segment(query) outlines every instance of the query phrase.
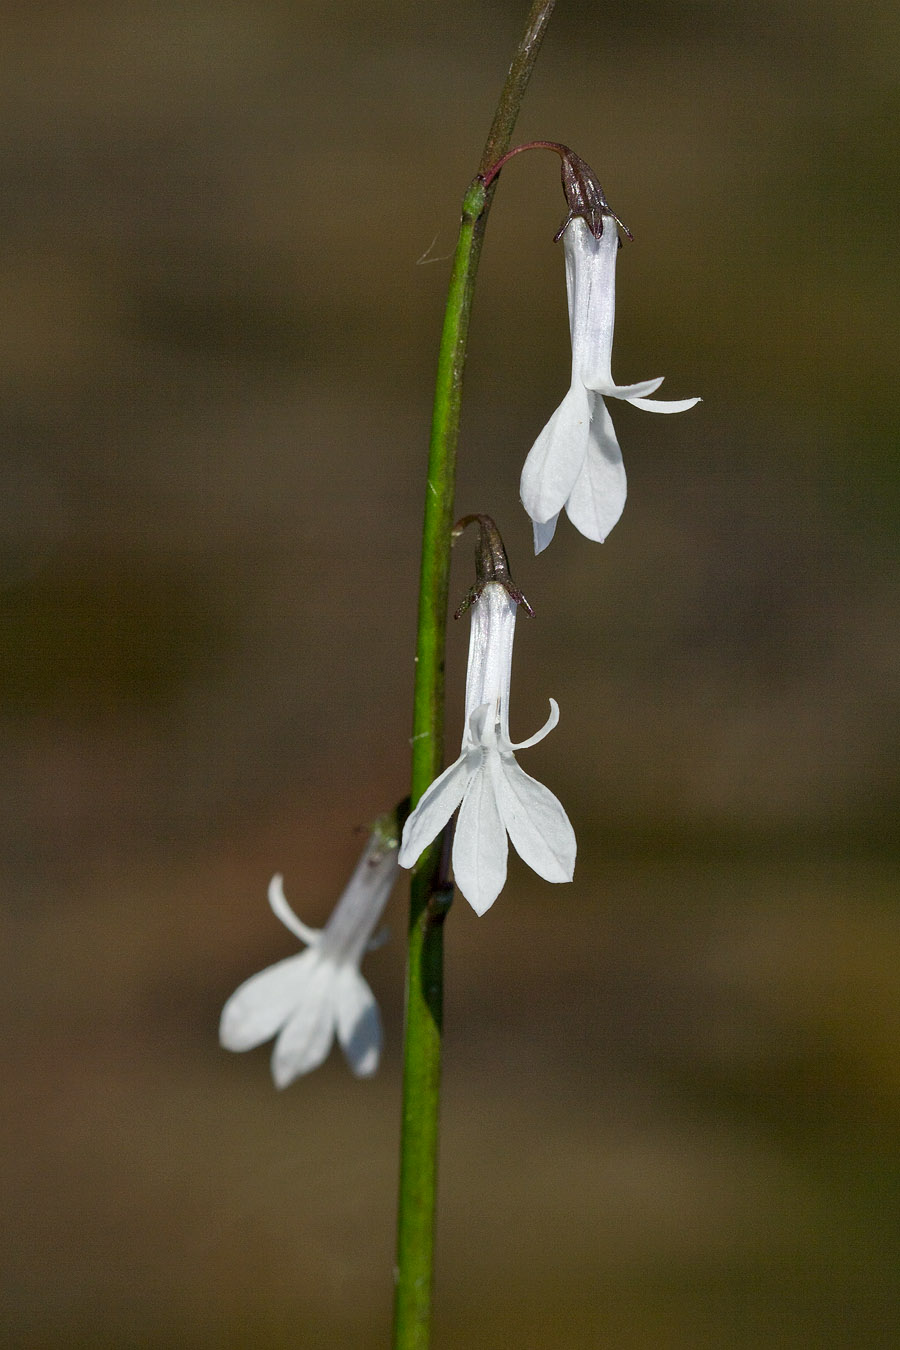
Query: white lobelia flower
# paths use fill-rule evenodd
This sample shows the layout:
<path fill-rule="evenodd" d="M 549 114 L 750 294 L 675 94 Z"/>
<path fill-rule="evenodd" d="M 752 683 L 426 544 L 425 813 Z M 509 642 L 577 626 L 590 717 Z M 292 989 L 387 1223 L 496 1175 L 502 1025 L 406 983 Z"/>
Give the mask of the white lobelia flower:
<path fill-rule="evenodd" d="M 279 1089 L 320 1065 L 328 1054 L 336 1034 L 354 1075 L 370 1077 L 378 1067 L 382 1038 L 379 1012 L 373 993 L 358 969 L 398 874 L 395 818 L 387 815 L 376 824 L 358 864 L 324 929 L 311 929 L 297 918 L 284 897 L 281 875 L 273 877 L 267 897 L 274 914 L 307 948 L 273 965 L 246 980 L 227 1001 L 221 1016 L 219 1035 L 222 1047 L 234 1051 L 251 1050 L 278 1033 L 272 1057 L 272 1075 Z"/>
<path fill-rule="evenodd" d="M 597 238 L 583 215 L 572 215 L 563 230 L 572 354 L 571 388 L 538 437 L 523 466 L 520 487 L 521 500 L 533 522 L 535 553 L 541 552 L 552 540 L 560 511 L 564 508 L 573 524 L 588 538 L 602 543 L 621 515 L 626 497 L 626 478 L 620 448 L 604 398 L 618 398 L 650 412 L 671 413 L 685 411 L 701 400 L 697 398 L 669 401 L 648 398 L 662 384 L 662 377 L 624 386 L 614 384 L 611 367 L 615 304 L 615 270 L 619 242 L 615 219 L 603 200 L 603 211 L 596 207 L 596 225 L 603 230 Z"/>
<path fill-rule="evenodd" d="M 506 881 L 508 836 L 522 859 L 548 882 L 564 882 L 572 880 L 577 842 L 565 811 L 554 795 L 519 767 L 513 752 L 538 743 L 558 723 L 557 703 L 551 699 L 551 715 L 541 731 L 519 744 L 511 743 L 509 731 L 509 699 L 511 664 L 517 602 L 500 581 L 490 581 L 483 587 L 472 608 L 466 695 L 466 721 L 460 757 L 429 786 L 404 826 L 399 862 L 404 867 L 411 867 L 460 806 L 451 856 L 456 884 L 479 916 L 492 905 Z"/>

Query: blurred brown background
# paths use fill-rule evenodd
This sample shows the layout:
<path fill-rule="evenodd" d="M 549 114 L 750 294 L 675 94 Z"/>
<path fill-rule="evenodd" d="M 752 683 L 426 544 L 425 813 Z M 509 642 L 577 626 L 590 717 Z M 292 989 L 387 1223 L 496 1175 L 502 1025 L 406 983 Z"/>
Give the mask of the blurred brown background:
<path fill-rule="evenodd" d="M 388 910 L 396 939 L 365 964 L 386 1019 L 387 1055 L 377 1080 L 354 1082 L 336 1052 L 322 1070 L 277 1095 L 263 1050 L 238 1058 L 217 1049 L 217 1013 L 240 979 L 297 948 L 264 904 L 272 871 L 308 923 L 324 920 L 362 843 L 357 829 L 406 791 L 419 518 L 435 350 L 458 213 L 526 7 L 523 1 L 3 4 L 0 534 L 6 1095 L 5 1333 L 9 1346 L 380 1347 L 389 1333 L 398 1110 L 404 894 Z M 518 132 L 568 141 L 590 161 L 637 241 L 621 251 L 615 375 L 624 382 L 666 374 L 663 397 L 704 396 L 696 410 L 670 419 L 613 408 L 631 484 L 627 512 L 605 546 L 588 545 L 564 522 L 549 553 L 535 561 L 516 486 L 525 452 L 569 383 L 557 162 L 524 156 L 504 173 L 488 235 L 470 350 L 457 507 L 494 513 L 537 619 L 519 622 L 512 733 L 530 735 L 558 698 L 561 726 L 522 763 L 563 799 L 580 838 L 575 884 L 550 888 L 513 860 L 506 892 L 482 921 L 459 902 L 448 924 L 448 1005 L 436 1348 L 890 1347 L 899 1343 L 900 939 L 890 824 L 897 800 L 896 690 L 898 12 L 893 4 L 559 1 Z M 466 630 L 450 631 L 448 751 L 459 745 Z M 470 546 L 455 563 L 454 594 L 470 584 Z"/>

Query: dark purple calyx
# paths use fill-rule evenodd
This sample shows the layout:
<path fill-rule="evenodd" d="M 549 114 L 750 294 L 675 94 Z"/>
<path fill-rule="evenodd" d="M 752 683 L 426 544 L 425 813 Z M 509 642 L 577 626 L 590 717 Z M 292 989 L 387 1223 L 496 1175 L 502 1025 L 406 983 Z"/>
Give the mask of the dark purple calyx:
<path fill-rule="evenodd" d="M 583 218 L 595 239 L 602 237 L 605 218 L 613 219 L 630 241 L 634 239 L 632 233 L 610 208 L 598 179 L 588 164 L 570 148 L 561 143 L 537 140 L 514 147 L 479 177 L 487 188 L 509 159 L 529 149 L 549 149 L 560 156 L 562 185 L 568 208 L 568 214 L 554 237 L 554 243 L 559 240 L 570 222 L 577 217 Z"/>
<path fill-rule="evenodd" d="M 527 614 L 533 617 L 534 611 L 525 597 L 512 580 L 504 545 L 494 520 L 486 514 L 477 513 L 464 516 L 454 526 L 451 533 L 451 539 L 454 543 L 468 525 L 474 523 L 479 524 L 479 538 L 475 552 L 476 581 L 454 614 L 454 619 L 459 619 L 473 603 L 477 601 L 487 585 L 496 582 L 504 588 L 516 604 L 521 605 Z"/>

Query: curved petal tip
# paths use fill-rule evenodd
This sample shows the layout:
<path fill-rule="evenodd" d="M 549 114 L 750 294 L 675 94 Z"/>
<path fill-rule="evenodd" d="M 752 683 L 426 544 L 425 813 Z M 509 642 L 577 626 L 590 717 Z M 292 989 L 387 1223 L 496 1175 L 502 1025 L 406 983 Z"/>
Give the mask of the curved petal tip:
<path fill-rule="evenodd" d="M 632 397 L 625 400 L 634 406 L 646 411 L 668 414 L 686 411 L 703 400 L 698 397 L 680 400 L 664 400 L 641 397 Z"/>

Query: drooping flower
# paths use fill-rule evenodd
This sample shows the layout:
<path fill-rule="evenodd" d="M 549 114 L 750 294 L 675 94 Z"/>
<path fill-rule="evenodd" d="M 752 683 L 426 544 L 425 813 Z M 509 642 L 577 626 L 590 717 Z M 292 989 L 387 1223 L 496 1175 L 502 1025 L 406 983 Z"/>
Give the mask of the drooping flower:
<path fill-rule="evenodd" d="M 541 730 L 521 743 L 512 744 L 509 731 L 509 698 L 512 654 L 517 605 L 525 600 L 511 583 L 501 543 L 502 566 L 487 568 L 487 575 L 502 578 L 486 580 L 484 572 L 462 608 L 472 603 L 464 730 L 460 757 L 428 787 L 404 826 L 399 862 L 410 868 L 460 807 L 451 855 L 456 884 L 479 916 L 491 906 L 505 883 L 508 851 L 507 834 L 524 862 L 550 883 L 572 881 L 577 843 L 567 816 L 557 797 L 518 766 L 514 752 L 538 743 L 556 726 L 560 710 L 551 698 L 551 715 Z"/>
<path fill-rule="evenodd" d="M 355 1076 L 370 1077 L 378 1067 L 382 1038 L 380 1015 L 372 991 L 358 968 L 398 875 L 396 817 L 389 815 L 377 822 L 357 866 L 323 930 L 312 929 L 296 917 L 285 898 L 280 874 L 272 878 L 267 896 L 275 916 L 307 946 L 305 951 L 280 961 L 246 980 L 228 1000 L 221 1015 L 219 1035 L 222 1047 L 236 1052 L 252 1049 L 278 1034 L 272 1057 L 272 1075 L 279 1089 L 320 1065 L 329 1053 L 335 1033 Z"/>
<path fill-rule="evenodd" d="M 541 552 L 552 540 L 560 511 L 564 508 L 573 524 L 588 538 L 602 542 L 621 516 L 626 497 L 626 477 L 620 448 L 604 398 L 618 398 L 650 412 L 671 413 L 684 411 L 701 400 L 695 398 L 667 401 L 648 398 L 662 384 L 662 377 L 629 385 L 616 385 L 612 379 L 611 362 L 615 307 L 615 269 L 619 242 L 615 219 L 596 181 L 591 207 L 571 212 L 563 228 L 572 359 L 571 388 L 538 437 L 524 464 L 520 486 L 521 500 L 533 522 L 535 553 Z M 576 156 L 580 168 L 590 171 Z"/>

